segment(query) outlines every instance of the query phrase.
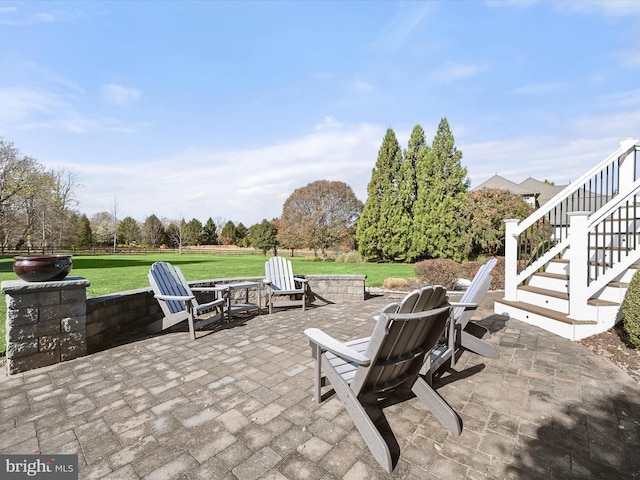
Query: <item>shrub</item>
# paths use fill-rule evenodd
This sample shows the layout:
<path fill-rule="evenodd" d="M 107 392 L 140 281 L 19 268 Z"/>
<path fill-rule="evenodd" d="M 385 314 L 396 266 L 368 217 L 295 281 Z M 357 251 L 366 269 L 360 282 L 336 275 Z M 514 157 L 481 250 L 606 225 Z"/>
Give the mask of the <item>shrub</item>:
<path fill-rule="evenodd" d="M 455 288 L 457 281 L 459 264 L 452 260 L 444 259 L 431 259 L 418 262 L 415 265 L 416 273 L 419 279 L 427 285 L 441 285 L 450 290 Z"/>
<path fill-rule="evenodd" d="M 479 269 L 486 261 L 480 262 L 474 261 L 464 262 L 459 264 L 451 260 L 441 259 L 433 259 L 419 262 L 415 264 L 416 271 L 417 275 L 422 282 L 427 285 L 435 285 L 439 284 L 445 286 L 448 290 L 453 290 L 456 286 L 458 278 L 462 278 L 472 280 Z M 491 273 L 493 278 L 490 286 L 490 290 L 504 290 L 504 257 L 496 257 L 498 261 Z"/>
<path fill-rule="evenodd" d="M 637 271 L 634 275 L 629 285 L 624 299 L 622 305 L 624 328 L 629 337 L 630 342 L 637 348 L 640 348 L 640 271 Z"/>
<path fill-rule="evenodd" d="M 359 251 L 353 251 L 351 252 L 342 254 L 336 257 L 335 261 L 341 263 L 365 263 L 366 260 Z"/>
<path fill-rule="evenodd" d="M 504 290 L 505 286 L 504 283 L 505 261 L 504 257 L 496 257 L 498 261 L 491 273 L 493 277 L 492 282 L 490 286 L 490 290 Z"/>
<path fill-rule="evenodd" d="M 391 290 L 407 290 L 409 287 L 409 281 L 405 279 L 401 278 L 386 278 L 383 283 L 383 288 Z"/>
<path fill-rule="evenodd" d="M 472 280 L 475 275 L 482 264 L 476 261 L 468 261 L 458 265 L 456 270 L 456 274 L 458 278 L 469 279 L 467 280 Z"/>

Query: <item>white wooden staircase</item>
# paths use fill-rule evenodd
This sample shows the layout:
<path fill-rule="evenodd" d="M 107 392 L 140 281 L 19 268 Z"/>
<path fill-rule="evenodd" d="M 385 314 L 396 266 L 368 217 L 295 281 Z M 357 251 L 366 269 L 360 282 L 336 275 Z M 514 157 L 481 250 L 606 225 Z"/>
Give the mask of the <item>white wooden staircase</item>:
<path fill-rule="evenodd" d="M 540 327 L 570 340 L 577 340 L 611 329 L 621 318 L 620 309 L 628 284 L 640 264 L 640 161 L 638 139 L 625 137 L 620 143 L 620 148 L 602 162 L 566 188 L 524 221 L 506 220 L 505 260 L 505 298 L 495 302 L 494 311 Z"/>

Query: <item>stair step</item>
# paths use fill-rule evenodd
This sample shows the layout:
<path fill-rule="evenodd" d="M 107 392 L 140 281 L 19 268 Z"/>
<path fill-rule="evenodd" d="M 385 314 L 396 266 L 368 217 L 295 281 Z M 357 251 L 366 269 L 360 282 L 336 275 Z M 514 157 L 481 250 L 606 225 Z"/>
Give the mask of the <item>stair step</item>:
<path fill-rule="evenodd" d="M 530 286 L 528 285 L 518 286 L 518 290 L 522 290 L 538 294 L 556 298 L 563 300 L 568 300 L 570 296 L 566 293 L 537 287 Z"/>
<path fill-rule="evenodd" d="M 607 300 L 599 299 L 591 298 L 593 299 L 588 300 L 587 304 L 589 305 L 596 306 L 620 306 L 620 303 Z"/>
<path fill-rule="evenodd" d="M 504 299 L 497 301 L 502 304 L 506 305 L 538 315 L 562 322 L 567 324 L 576 325 L 597 325 L 596 321 L 575 320 L 570 318 L 565 314 L 559 312 L 520 301 L 511 301 Z"/>
<path fill-rule="evenodd" d="M 532 275 L 543 277 L 555 279 L 560 280 L 568 280 L 569 276 L 564 274 L 560 274 L 545 272 L 537 272 Z"/>
<path fill-rule="evenodd" d="M 568 293 L 551 290 L 538 287 L 534 287 L 526 285 L 518 286 L 518 290 L 528 291 L 529 292 L 568 301 L 569 299 L 569 295 Z M 607 300 L 593 298 L 588 300 L 587 304 L 594 306 L 619 306 L 619 303 Z M 554 311 L 549 309 L 545 309 L 543 310 Z M 565 315 L 560 313 L 559 313 L 561 315 Z"/>
<path fill-rule="evenodd" d="M 531 276 L 535 276 L 559 280 L 567 281 L 571 278 L 567 275 L 545 272 L 536 272 Z M 629 284 L 628 282 L 614 281 L 607 284 L 607 286 L 615 288 L 628 288 Z"/>

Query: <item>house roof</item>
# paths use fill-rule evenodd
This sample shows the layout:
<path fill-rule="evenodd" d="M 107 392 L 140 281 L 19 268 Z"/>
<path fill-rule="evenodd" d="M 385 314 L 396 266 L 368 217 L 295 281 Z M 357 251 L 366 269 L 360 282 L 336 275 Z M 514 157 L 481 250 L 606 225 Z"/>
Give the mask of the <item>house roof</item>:
<path fill-rule="evenodd" d="M 526 189 L 534 191 L 538 193 L 538 201 L 540 205 L 542 205 L 549 201 L 553 197 L 568 185 L 554 185 L 534 179 L 530 177 L 524 181 L 519 184 Z"/>
<path fill-rule="evenodd" d="M 534 179 L 530 177 L 518 184 L 496 174 L 472 190 L 479 190 L 484 188 L 499 189 L 507 190 L 515 194 L 523 196 L 536 196 L 539 205 L 543 205 L 547 202 L 568 185 L 554 185 Z"/>
<path fill-rule="evenodd" d="M 536 191 L 528 189 L 526 186 L 522 186 L 515 183 L 496 174 L 472 190 L 479 190 L 484 188 L 491 189 L 499 189 L 511 191 L 513 193 L 521 195 L 535 195 Z"/>

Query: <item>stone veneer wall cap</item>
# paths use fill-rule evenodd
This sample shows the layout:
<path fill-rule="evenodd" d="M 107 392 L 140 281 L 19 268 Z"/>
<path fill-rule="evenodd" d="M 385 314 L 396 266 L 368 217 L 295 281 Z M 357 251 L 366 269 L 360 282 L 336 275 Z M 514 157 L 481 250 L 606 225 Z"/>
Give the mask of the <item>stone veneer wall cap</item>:
<path fill-rule="evenodd" d="M 90 285 L 90 281 L 82 277 L 66 277 L 65 279 L 57 281 L 35 282 L 27 282 L 21 279 L 15 280 L 7 280 L 2 282 L 1 289 L 3 293 L 16 293 L 32 291 L 36 290 L 40 291 L 53 290 L 59 290 L 62 283 L 65 283 L 64 288 L 86 288 Z"/>
<path fill-rule="evenodd" d="M 364 274 L 309 274 L 305 275 L 299 275 L 306 278 L 321 279 L 366 279 L 368 275 Z"/>

